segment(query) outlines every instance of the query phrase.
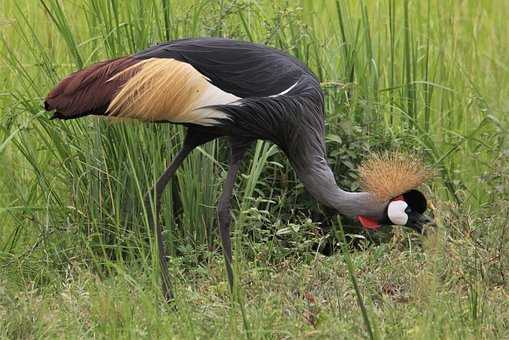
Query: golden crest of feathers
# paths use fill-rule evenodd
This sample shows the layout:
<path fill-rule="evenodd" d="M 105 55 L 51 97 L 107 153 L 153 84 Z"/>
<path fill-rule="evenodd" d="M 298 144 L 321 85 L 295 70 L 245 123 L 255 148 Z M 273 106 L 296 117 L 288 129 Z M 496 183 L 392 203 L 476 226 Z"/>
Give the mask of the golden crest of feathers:
<path fill-rule="evenodd" d="M 418 187 L 433 175 L 431 169 L 427 168 L 421 160 L 414 156 L 398 152 L 386 153 L 376 153 L 370 156 L 367 160 L 363 162 L 359 168 L 360 182 L 361 188 L 366 191 L 371 192 L 381 201 L 389 200 L 410 190 Z"/>

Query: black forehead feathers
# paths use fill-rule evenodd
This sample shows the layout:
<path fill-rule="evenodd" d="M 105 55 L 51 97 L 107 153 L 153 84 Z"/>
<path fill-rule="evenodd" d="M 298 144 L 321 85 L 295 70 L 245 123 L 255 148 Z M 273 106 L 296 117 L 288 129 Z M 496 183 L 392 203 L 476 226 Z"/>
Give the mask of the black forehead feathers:
<path fill-rule="evenodd" d="M 421 214 L 425 212 L 427 207 L 427 202 L 425 197 L 420 191 L 416 190 L 411 190 L 403 194 L 404 199 L 407 204 L 416 211 Z"/>

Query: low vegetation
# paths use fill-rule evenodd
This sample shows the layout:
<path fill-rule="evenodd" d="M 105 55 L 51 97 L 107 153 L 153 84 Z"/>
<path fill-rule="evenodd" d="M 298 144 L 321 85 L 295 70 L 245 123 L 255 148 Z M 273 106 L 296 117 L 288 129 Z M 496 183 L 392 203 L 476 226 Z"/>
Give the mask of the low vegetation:
<path fill-rule="evenodd" d="M 509 2 L 503 0 L 481 1 L 348 0 L 252 1 L 248 0 L 188 1 L 151 0 L 113 1 L 3 0 L 0 4 L 0 285 L 0 338 L 305 338 L 509 338 L 509 146 L 508 142 L 509 82 L 508 27 Z M 47 92 L 65 75 L 95 61 L 133 53 L 160 41 L 199 36 L 222 36 L 259 42 L 285 50 L 307 63 L 320 78 L 326 95 L 328 156 L 341 187 L 358 190 L 357 165 L 372 151 L 397 150 L 417 155 L 436 171 L 424 190 L 431 199 L 430 209 L 439 226 L 422 236 L 402 228 L 384 227 L 382 232 L 367 235 L 352 221 L 343 220 L 347 240 L 342 238 L 340 223 L 308 196 L 277 146 L 260 141 L 251 151 L 236 187 L 234 245 L 236 272 L 242 281 L 236 298 L 230 297 L 215 222 L 215 206 L 226 172 L 227 144 L 217 140 L 190 155 L 165 194 L 162 219 L 171 256 L 170 267 L 177 298 L 173 307 L 162 303 L 155 245 L 142 202 L 145 193 L 180 146 L 183 135 L 180 126 L 110 121 L 97 118 L 61 122 L 51 121 L 40 105 Z"/>

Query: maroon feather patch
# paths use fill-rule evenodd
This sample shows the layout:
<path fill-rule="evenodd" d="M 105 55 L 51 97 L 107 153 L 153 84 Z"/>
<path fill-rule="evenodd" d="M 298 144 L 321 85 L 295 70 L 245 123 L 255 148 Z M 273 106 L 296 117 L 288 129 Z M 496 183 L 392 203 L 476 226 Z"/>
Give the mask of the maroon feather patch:
<path fill-rule="evenodd" d="M 131 57 L 124 57 L 102 62 L 90 66 L 82 70 L 73 73 L 61 81 L 48 95 L 44 103 L 44 107 L 48 111 L 56 110 L 54 118 L 75 118 L 91 114 L 104 115 L 110 102 L 121 87 L 131 76 L 137 72 L 137 67 L 131 69 L 126 74 L 109 81 L 115 75 L 140 61 Z"/>

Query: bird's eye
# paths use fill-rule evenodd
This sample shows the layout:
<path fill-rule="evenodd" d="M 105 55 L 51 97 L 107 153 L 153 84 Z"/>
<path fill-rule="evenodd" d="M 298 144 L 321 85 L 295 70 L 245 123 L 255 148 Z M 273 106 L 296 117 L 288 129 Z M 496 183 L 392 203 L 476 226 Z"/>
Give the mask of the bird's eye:
<path fill-rule="evenodd" d="M 410 214 L 412 211 L 411 207 L 407 207 L 405 210 L 406 215 L 407 214 Z"/>

